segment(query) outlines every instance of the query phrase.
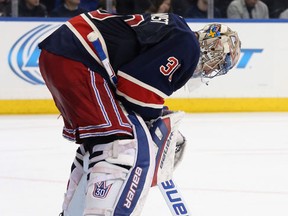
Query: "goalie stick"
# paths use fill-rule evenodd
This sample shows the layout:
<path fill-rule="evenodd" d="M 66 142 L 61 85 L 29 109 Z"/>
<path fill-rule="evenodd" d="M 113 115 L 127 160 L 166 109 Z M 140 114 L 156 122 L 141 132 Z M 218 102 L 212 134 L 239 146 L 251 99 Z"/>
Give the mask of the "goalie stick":
<path fill-rule="evenodd" d="M 192 216 L 189 212 L 188 208 L 179 190 L 174 182 L 172 179 L 161 182 L 157 183 L 157 185 L 161 193 L 164 198 L 166 203 L 169 208 L 170 211 L 173 216 Z M 117 78 L 115 73 L 110 63 L 108 58 L 105 53 L 103 49 L 99 38 L 95 32 L 90 32 L 92 33 L 88 34 L 87 38 L 93 45 L 98 55 L 98 57 L 101 61 L 105 69 L 109 76 L 110 80 L 115 87 L 117 83 Z"/>
<path fill-rule="evenodd" d="M 157 184 L 160 191 L 161 191 L 162 195 L 164 198 L 173 216 L 191 216 L 191 213 L 189 213 L 189 209 L 184 200 L 176 185 L 172 179 Z"/>

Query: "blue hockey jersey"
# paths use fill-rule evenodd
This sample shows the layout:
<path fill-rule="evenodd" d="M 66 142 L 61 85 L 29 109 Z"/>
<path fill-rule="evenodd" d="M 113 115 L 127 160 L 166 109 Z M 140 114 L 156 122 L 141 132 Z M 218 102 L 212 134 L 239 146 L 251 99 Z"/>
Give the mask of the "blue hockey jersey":
<path fill-rule="evenodd" d="M 92 31 L 97 33 L 103 49 L 110 61 L 112 67 L 117 75 L 118 81 L 115 92 L 125 107 L 138 113 L 146 120 L 157 118 L 161 113 L 164 103 L 164 99 L 183 86 L 192 76 L 198 62 L 200 53 L 199 43 L 193 32 L 182 17 L 171 13 L 167 14 L 146 14 L 124 15 L 110 14 L 104 11 L 96 10 L 76 16 L 68 21 L 39 44 L 40 49 L 44 49 L 52 53 L 72 59 L 81 62 L 93 71 L 99 73 L 110 83 L 109 76 L 104 68 L 92 43 L 87 39 L 87 35 Z"/>

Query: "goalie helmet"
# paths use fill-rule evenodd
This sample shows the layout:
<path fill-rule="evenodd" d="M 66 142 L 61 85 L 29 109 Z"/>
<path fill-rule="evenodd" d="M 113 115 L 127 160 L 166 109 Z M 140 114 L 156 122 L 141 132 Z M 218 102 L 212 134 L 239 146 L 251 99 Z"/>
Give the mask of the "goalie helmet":
<path fill-rule="evenodd" d="M 221 24 L 209 24 L 202 29 L 197 32 L 198 37 L 200 45 L 200 56 L 196 71 L 195 73 L 196 77 L 200 76 L 208 78 L 213 78 L 213 77 L 226 74 L 229 70 L 233 68 L 239 60 L 241 45 L 237 32 L 231 30 L 228 26 Z"/>

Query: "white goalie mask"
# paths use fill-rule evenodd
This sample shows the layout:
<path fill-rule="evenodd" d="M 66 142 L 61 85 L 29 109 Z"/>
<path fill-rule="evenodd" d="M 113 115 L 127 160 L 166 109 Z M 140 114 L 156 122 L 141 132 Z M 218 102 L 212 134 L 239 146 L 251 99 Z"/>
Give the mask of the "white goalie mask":
<path fill-rule="evenodd" d="M 197 32 L 200 45 L 200 56 L 198 64 L 195 73 L 194 77 L 198 77 L 213 78 L 213 77 L 226 74 L 229 70 L 233 68 L 239 60 L 241 45 L 237 32 L 231 30 L 228 26 L 221 24 L 208 24 L 202 29 Z"/>

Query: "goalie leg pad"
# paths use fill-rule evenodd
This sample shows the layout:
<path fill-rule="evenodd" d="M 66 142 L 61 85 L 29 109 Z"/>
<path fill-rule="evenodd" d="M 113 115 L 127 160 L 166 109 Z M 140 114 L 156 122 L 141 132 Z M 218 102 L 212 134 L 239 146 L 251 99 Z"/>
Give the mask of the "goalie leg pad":
<path fill-rule="evenodd" d="M 94 146 L 92 156 L 95 151 L 97 156 L 90 158 L 89 164 L 96 164 L 89 170 L 90 174 L 90 178 L 88 182 L 86 198 L 86 204 L 84 212 L 84 216 L 88 216 L 139 215 L 141 211 L 151 185 L 155 166 L 155 159 L 156 149 L 151 137 L 148 129 L 144 122 L 140 117 L 133 115 L 129 115 L 128 117 L 134 126 L 134 134 L 135 138 L 130 140 L 119 140 L 106 144 Z M 102 152 L 102 154 L 97 154 L 97 152 Z"/>
<path fill-rule="evenodd" d="M 85 149 L 83 145 L 80 145 L 77 150 L 76 153 L 73 163 L 71 167 L 71 171 L 68 183 L 66 192 L 64 195 L 64 200 L 62 205 L 62 209 L 65 216 L 69 216 L 68 210 L 71 203 L 75 202 L 75 199 L 79 197 L 77 194 L 79 193 L 79 184 L 83 184 L 83 181 L 85 181 L 87 173 L 87 169 L 84 168 L 84 158 L 87 153 L 88 153 Z M 80 204 L 77 200 L 78 205 Z M 84 204 L 82 201 L 82 205 Z"/>

